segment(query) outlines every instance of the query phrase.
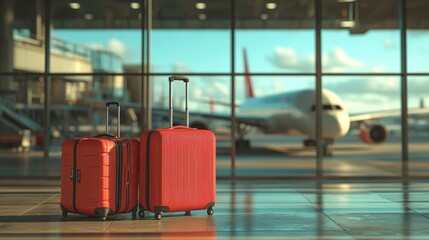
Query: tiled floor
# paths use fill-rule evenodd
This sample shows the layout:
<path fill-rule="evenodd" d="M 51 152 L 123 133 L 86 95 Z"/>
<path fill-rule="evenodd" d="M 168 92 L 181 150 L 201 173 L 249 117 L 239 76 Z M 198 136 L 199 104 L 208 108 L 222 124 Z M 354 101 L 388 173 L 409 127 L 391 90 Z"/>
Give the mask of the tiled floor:
<path fill-rule="evenodd" d="M 358 182 L 350 183 L 303 181 L 232 181 L 224 180 L 218 181 L 217 192 L 217 200 L 214 216 L 207 216 L 206 211 L 194 211 L 191 216 L 186 216 L 182 213 L 164 214 L 162 220 L 156 221 L 149 213 L 149 218 L 144 220 L 132 218 L 131 214 L 115 216 L 104 222 L 96 218 L 71 214 L 66 218 L 62 218 L 59 206 L 59 180 L 54 178 L 42 180 L 4 179 L 0 180 L 0 238 L 15 239 L 29 238 L 42 239 L 52 238 L 57 239 L 89 238 L 114 239 L 169 239 L 176 238 L 187 239 L 191 238 L 200 239 L 429 239 L 429 184 L 425 182 L 412 182 L 408 183 L 396 182 L 385 183 L 375 181 L 366 183 Z"/>

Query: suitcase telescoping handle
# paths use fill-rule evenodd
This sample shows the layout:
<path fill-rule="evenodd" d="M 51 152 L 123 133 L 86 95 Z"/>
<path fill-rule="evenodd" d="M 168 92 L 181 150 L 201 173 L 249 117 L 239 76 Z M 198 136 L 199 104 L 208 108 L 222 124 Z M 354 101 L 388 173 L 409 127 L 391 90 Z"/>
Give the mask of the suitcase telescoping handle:
<path fill-rule="evenodd" d="M 106 134 L 108 134 L 109 130 L 109 107 L 112 105 L 116 105 L 117 107 L 117 136 L 119 139 L 120 135 L 120 106 L 119 102 L 106 102 Z"/>
<path fill-rule="evenodd" d="M 185 76 L 176 76 L 178 75 L 169 77 L 169 127 L 172 128 L 173 126 L 173 101 L 172 86 L 172 82 L 177 81 L 183 81 L 185 84 L 185 111 L 186 117 L 185 115 L 186 124 L 186 128 L 189 128 L 189 117 L 188 100 L 189 102 L 188 95 L 188 88 L 189 78 Z"/>

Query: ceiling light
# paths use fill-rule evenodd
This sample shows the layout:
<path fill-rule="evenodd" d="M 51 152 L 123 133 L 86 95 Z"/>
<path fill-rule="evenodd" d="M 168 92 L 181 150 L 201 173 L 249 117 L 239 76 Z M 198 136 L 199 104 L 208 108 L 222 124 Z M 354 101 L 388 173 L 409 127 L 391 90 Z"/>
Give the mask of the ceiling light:
<path fill-rule="evenodd" d="M 266 7 L 267 9 L 272 10 L 277 8 L 277 4 L 272 2 L 268 3 L 267 2 Z"/>
<path fill-rule="evenodd" d="M 201 10 L 206 8 L 206 4 L 201 2 L 197 3 L 195 5 L 196 8 Z"/>
<path fill-rule="evenodd" d="M 70 8 L 75 9 L 80 9 L 80 4 L 76 2 L 70 2 L 69 4 Z"/>
<path fill-rule="evenodd" d="M 92 20 L 93 19 L 93 15 L 91 14 L 87 14 L 89 13 L 85 14 L 84 13 L 84 18 L 87 20 Z"/>
<path fill-rule="evenodd" d="M 206 14 L 199 14 L 198 16 L 200 20 L 206 20 L 207 17 Z"/>
<path fill-rule="evenodd" d="M 130 5 L 131 8 L 134 9 L 139 9 L 140 8 L 140 4 L 137 2 L 131 2 Z"/>
<path fill-rule="evenodd" d="M 260 16 L 262 20 L 267 20 L 268 19 L 268 15 L 266 14 L 261 14 L 261 16 Z"/>
<path fill-rule="evenodd" d="M 353 2 L 357 1 L 355 0 L 336 0 L 340 3 Z"/>
<path fill-rule="evenodd" d="M 346 28 L 351 28 L 355 27 L 355 21 L 341 21 L 340 24 L 341 27 Z"/>

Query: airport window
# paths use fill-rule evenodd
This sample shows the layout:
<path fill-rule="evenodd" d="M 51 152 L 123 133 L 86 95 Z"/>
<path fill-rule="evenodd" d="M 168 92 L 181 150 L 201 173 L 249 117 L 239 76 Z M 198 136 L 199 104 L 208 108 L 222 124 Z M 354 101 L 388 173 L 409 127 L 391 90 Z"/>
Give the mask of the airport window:
<path fill-rule="evenodd" d="M 151 72 L 156 73 L 226 73 L 230 72 L 230 54 L 231 50 L 230 41 L 230 1 L 226 0 L 214 1 L 208 1 L 203 5 L 195 3 L 191 1 L 185 2 L 178 0 L 159 0 L 153 2 L 153 28 L 151 34 L 151 53 L 150 58 Z"/>
<path fill-rule="evenodd" d="M 429 171 L 429 166 L 428 161 L 429 151 L 427 147 L 429 143 L 428 133 L 429 135 L 429 113 L 417 114 L 412 114 L 413 111 L 419 112 L 427 109 L 429 103 L 429 99 L 427 95 L 427 89 L 429 85 L 429 77 L 425 76 L 411 76 L 408 81 L 408 109 L 409 113 L 408 122 L 408 135 L 409 141 L 410 175 L 415 176 L 427 176 L 427 172 Z M 399 119 L 395 120 L 399 122 Z"/>
<path fill-rule="evenodd" d="M 55 73 L 83 73 L 87 74 L 96 73 L 124 73 L 124 66 L 129 65 L 133 66 L 142 64 L 142 20 L 141 7 L 144 5 L 135 0 L 133 7 L 129 2 L 119 0 L 97 1 L 69 2 L 71 1 L 51 1 L 52 5 L 52 16 L 53 28 L 51 34 L 51 48 L 53 52 L 51 63 L 51 71 Z"/>
<path fill-rule="evenodd" d="M 407 33 L 407 65 L 409 72 L 414 73 L 427 73 L 428 71 L 427 67 L 424 63 L 428 61 L 428 57 L 425 53 L 425 49 L 421 47 L 425 45 L 425 44 L 429 35 L 429 16 L 420 10 L 423 6 L 427 5 L 427 1 L 422 0 L 407 1 L 407 10 L 409 14 L 407 16 L 407 22 L 408 26 Z"/>
<path fill-rule="evenodd" d="M 255 73 L 314 73 L 315 69 L 315 45 L 313 17 L 313 12 L 314 6 L 312 1 L 309 1 L 304 4 L 299 0 L 285 1 L 279 1 L 274 5 L 268 5 L 257 1 L 237 0 L 236 17 L 235 22 L 236 28 L 235 71 L 238 73 L 246 73 L 246 69 L 243 58 L 247 57 L 247 70 L 250 74 Z"/>
<path fill-rule="evenodd" d="M 124 104 L 123 114 L 124 136 L 136 136 L 142 128 L 143 106 L 149 99 L 154 109 L 165 108 L 167 100 L 166 77 L 175 74 L 189 75 L 191 79 L 190 112 L 202 114 L 192 119 L 199 128 L 213 126 L 219 136 L 220 168 L 217 173 L 222 176 L 233 176 L 233 161 L 238 155 L 236 176 L 315 176 L 319 170 L 330 176 L 354 175 L 363 176 L 371 166 L 375 174 L 400 177 L 407 172 L 407 162 L 410 157 L 410 174 L 421 176 L 426 168 L 425 155 L 427 115 L 414 112 L 424 112 L 427 107 L 424 89 L 429 87 L 426 48 L 429 25 L 426 12 L 420 10 L 429 7 L 427 0 L 377 0 L 342 1 L 334 0 L 308 1 L 295 0 L 270 3 L 242 0 L 208 1 L 202 4 L 172 0 L 152 1 L 152 9 L 147 8 L 147 1 L 130 2 L 118 0 L 98 1 L 94 0 L 70 2 L 65 0 L 51 1 L 49 7 L 44 1 L 28 0 L 0 1 L 0 10 L 14 15 L 13 21 L 0 14 L 0 78 L 0 138 L 12 141 L 12 150 L 24 150 L 16 140 L 30 133 L 35 140 L 29 148 L 48 164 L 48 154 L 59 159 L 58 150 L 63 139 L 76 136 L 90 136 L 103 130 L 104 112 L 100 107 L 104 101 L 119 101 Z M 318 90 L 330 90 L 340 101 L 332 103 L 323 102 L 322 110 L 340 114 L 349 113 L 351 119 L 360 113 L 389 112 L 390 118 L 372 119 L 364 124 L 351 121 L 350 129 L 340 140 L 322 133 L 321 142 L 333 150 L 333 158 L 317 155 L 315 145 L 316 121 L 315 100 Z M 337 150 L 353 149 L 349 144 L 371 151 L 375 145 L 363 145 L 362 141 L 371 143 L 371 135 L 388 134 L 380 149 L 392 146 L 398 150 L 393 153 L 386 151 L 378 157 L 363 154 L 359 162 L 346 160 L 341 167 L 334 164 Z M 27 176 L 58 175 L 58 165 L 50 165 L 50 174 L 43 171 L 38 161 L 30 161 L 32 172 L 24 168 L 13 172 L 3 167 L 0 175 L 14 174 Z M 290 119 L 302 115 L 285 111 L 292 103 L 312 113 L 312 119 L 300 118 L 288 125 Z M 272 163 L 285 169 L 270 169 L 263 173 L 256 170 L 266 153 L 274 156 Z M 164 114 L 153 113 L 151 119 L 153 127 L 165 127 L 167 119 Z M 296 163 L 294 157 L 304 154 L 305 167 L 288 168 L 283 161 Z M 180 88 L 175 93 L 175 106 L 181 108 L 185 99 Z M 240 107 L 247 104 L 256 109 L 243 116 Z M 409 116 L 402 117 L 405 99 Z M 304 94 L 295 103 L 293 92 Z M 407 25 L 401 28 L 402 16 L 407 16 Z M 150 96 L 141 90 L 149 83 Z M 5 158 L 2 154 L 0 161 L 9 161 L 18 157 Z M 234 108 L 236 125 L 230 120 Z M 290 131 L 300 133 L 299 137 L 289 135 Z M 208 114 L 219 118 L 207 121 Z M 50 31 L 49 45 L 44 35 Z M 391 169 L 381 169 L 387 161 Z M 50 119 L 49 126 L 44 126 L 46 117 Z M 46 20 L 45 12 L 50 12 L 51 16 Z M 406 133 L 410 139 L 401 138 Z M 51 89 L 45 91 L 48 82 Z M 10 148 L 11 144 L 1 144 Z M 322 161 L 322 165 L 313 162 Z"/>
<path fill-rule="evenodd" d="M 394 0 L 384 0 L 376 1 L 368 0 L 350 1 L 324 0 L 322 3 L 323 15 L 322 30 L 322 72 L 327 73 L 360 73 L 365 72 L 384 73 L 382 72 L 396 73 L 400 72 L 400 36 L 398 16 L 398 1 Z"/>
<path fill-rule="evenodd" d="M 400 110 L 401 106 L 400 95 L 401 86 L 399 77 L 385 76 L 366 76 L 346 75 L 344 76 L 327 76 L 323 77 L 323 89 L 329 90 L 337 95 L 337 98 L 341 100 L 345 110 L 341 112 L 347 114 L 349 119 L 350 125 L 348 128 L 347 134 L 335 140 L 333 147 L 333 154 L 339 151 L 343 148 L 347 148 L 349 153 L 357 154 L 362 157 L 362 161 L 354 161 L 357 159 L 341 158 L 342 166 L 333 164 L 336 160 L 327 158 L 324 159 L 324 167 L 325 175 L 343 175 L 364 176 L 373 175 L 376 171 L 378 176 L 399 175 L 401 171 L 401 140 L 400 142 L 402 127 L 401 128 Z M 376 167 L 387 163 L 382 172 L 378 171 Z M 380 155 L 374 154 L 374 150 L 382 152 Z M 370 114 L 378 114 L 373 116 Z"/>

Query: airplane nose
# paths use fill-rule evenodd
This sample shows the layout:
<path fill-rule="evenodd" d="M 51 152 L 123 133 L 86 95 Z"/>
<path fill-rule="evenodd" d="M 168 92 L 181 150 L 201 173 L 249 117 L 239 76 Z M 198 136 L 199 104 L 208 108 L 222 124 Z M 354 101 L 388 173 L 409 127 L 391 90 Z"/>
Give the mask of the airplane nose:
<path fill-rule="evenodd" d="M 323 114 L 323 134 L 324 138 L 331 138 L 335 139 L 343 136 L 346 135 L 349 129 L 350 125 L 350 120 L 348 115 L 341 112 L 339 112 L 335 113 Z"/>

